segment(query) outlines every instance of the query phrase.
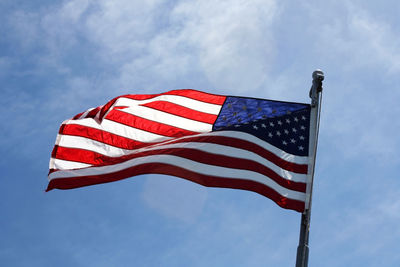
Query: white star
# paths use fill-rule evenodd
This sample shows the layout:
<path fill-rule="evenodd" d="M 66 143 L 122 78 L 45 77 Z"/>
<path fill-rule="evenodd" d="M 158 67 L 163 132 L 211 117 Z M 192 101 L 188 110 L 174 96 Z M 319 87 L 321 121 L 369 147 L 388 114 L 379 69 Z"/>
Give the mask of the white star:
<path fill-rule="evenodd" d="M 281 135 L 280 131 L 278 131 L 275 133 L 279 136 L 281 136 Z"/>
<path fill-rule="evenodd" d="M 304 140 L 306 138 L 303 136 L 299 136 L 300 140 Z"/>
<path fill-rule="evenodd" d="M 274 123 L 272 122 L 271 122 L 268 124 L 272 127 L 274 127 Z"/>
<path fill-rule="evenodd" d="M 283 145 L 287 145 L 287 142 L 285 141 L 282 142 Z"/>
<path fill-rule="evenodd" d="M 286 123 L 290 124 L 290 119 L 286 119 Z"/>
<path fill-rule="evenodd" d="M 298 122 L 298 118 L 296 117 L 294 117 L 294 121 L 297 122 Z"/>
<path fill-rule="evenodd" d="M 270 132 L 269 131 L 268 135 L 271 139 L 273 136 L 274 135 Z"/>
<path fill-rule="evenodd" d="M 296 128 L 292 128 L 292 130 L 295 134 L 297 131 L 297 129 Z"/>
<path fill-rule="evenodd" d="M 280 119 L 277 123 L 280 125 L 282 125 L 282 121 Z"/>
<path fill-rule="evenodd" d="M 284 132 L 286 135 L 290 133 L 289 132 L 286 128 L 284 131 Z"/>
<path fill-rule="evenodd" d="M 261 127 L 266 128 L 266 125 L 264 123 L 260 125 L 263 126 Z"/>
<path fill-rule="evenodd" d="M 292 142 L 290 143 L 296 143 L 296 140 L 292 138 L 290 141 Z"/>
<path fill-rule="evenodd" d="M 302 150 L 303 152 L 304 148 L 303 146 L 299 146 L 298 148 L 301 152 Z"/>
<path fill-rule="evenodd" d="M 302 125 L 300 128 L 302 129 L 300 130 L 305 130 L 306 128 L 306 127 Z"/>
<path fill-rule="evenodd" d="M 304 116 L 301 117 L 302 120 L 306 120 L 306 117 Z"/>
<path fill-rule="evenodd" d="M 258 129 L 257 125 L 253 125 L 253 127 L 255 130 L 259 130 Z"/>

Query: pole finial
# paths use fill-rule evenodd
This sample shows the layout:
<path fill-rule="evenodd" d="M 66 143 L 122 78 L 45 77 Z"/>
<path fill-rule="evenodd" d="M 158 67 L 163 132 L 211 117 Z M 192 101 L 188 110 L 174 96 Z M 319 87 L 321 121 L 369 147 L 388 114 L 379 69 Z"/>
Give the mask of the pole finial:
<path fill-rule="evenodd" d="M 312 73 L 312 77 L 314 81 L 315 80 L 317 79 L 321 81 L 321 83 L 324 79 L 324 74 L 322 70 L 318 69 L 316 70 Z"/>
<path fill-rule="evenodd" d="M 319 68 L 312 73 L 313 83 L 312 81 L 312 86 L 310 90 L 309 95 L 312 100 L 311 106 L 314 107 L 316 106 L 318 98 L 318 95 L 321 91 L 322 93 L 322 82 L 324 79 L 324 73 Z"/>

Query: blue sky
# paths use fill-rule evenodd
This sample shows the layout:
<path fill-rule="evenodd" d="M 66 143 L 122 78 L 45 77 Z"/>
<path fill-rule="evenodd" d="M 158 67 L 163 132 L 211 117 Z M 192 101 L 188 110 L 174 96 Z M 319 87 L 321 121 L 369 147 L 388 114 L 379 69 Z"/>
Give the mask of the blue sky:
<path fill-rule="evenodd" d="M 25 1 L 1 0 L 0 5 L 0 115 L 1 182 L 0 191 L 0 266 L 294 266 L 301 214 L 280 208 L 268 199 L 252 192 L 207 188 L 181 179 L 158 175 L 145 175 L 113 183 L 66 191 L 54 190 L 46 194 L 48 162 L 59 126 L 62 121 L 89 108 L 101 105 L 119 94 L 158 93 L 177 88 L 192 88 L 219 94 L 238 95 L 309 103 L 308 92 L 311 85 L 311 72 L 320 67 L 325 73 L 324 90 L 314 190 L 310 240 L 310 266 L 399 266 L 400 214 L 400 137 L 399 104 L 400 98 L 400 24 L 398 20 L 399 1 L 288 1 L 266 0 L 243 1 L 237 0 L 150 1 L 106 0 Z"/>

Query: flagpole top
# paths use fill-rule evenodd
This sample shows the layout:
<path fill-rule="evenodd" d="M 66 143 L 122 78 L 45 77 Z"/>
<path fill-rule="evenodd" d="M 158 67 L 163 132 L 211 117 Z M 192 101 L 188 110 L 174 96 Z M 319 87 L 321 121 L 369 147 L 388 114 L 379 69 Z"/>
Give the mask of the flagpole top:
<path fill-rule="evenodd" d="M 317 80 L 321 82 L 324 80 L 324 74 L 322 70 L 318 69 L 316 70 L 312 73 L 312 76 L 313 80 Z"/>
<path fill-rule="evenodd" d="M 322 70 L 318 69 L 312 73 L 313 82 L 309 93 L 309 95 L 312 100 L 311 106 L 315 108 L 318 102 L 318 96 L 322 91 L 322 82 L 324 79 L 324 74 Z"/>

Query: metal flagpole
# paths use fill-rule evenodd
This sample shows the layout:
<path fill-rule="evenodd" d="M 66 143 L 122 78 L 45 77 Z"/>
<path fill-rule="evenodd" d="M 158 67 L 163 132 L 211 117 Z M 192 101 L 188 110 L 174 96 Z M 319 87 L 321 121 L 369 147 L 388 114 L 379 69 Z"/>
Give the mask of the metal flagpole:
<path fill-rule="evenodd" d="M 315 159 L 317 146 L 320 112 L 320 107 L 322 95 L 322 82 L 324 79 L 324 73 L 320 70 L 315 70 L 312 75 L 313 80 L 311 89 L 310 90 L 311 105 L 310 124 L 309 152 L 310 162 L 308 170 L 309 178 L 307 186 L 307 194 L 305 206 L 305 210 L 302 214 L 301 219 L 299 243 L 297 250 L 296 267 L 308 267 L 308 259 L 309 249 L 308 245 L 309 241 L 309 234 L 311 211 L 312 190 L 313 184 L 315 164 Z"/>

